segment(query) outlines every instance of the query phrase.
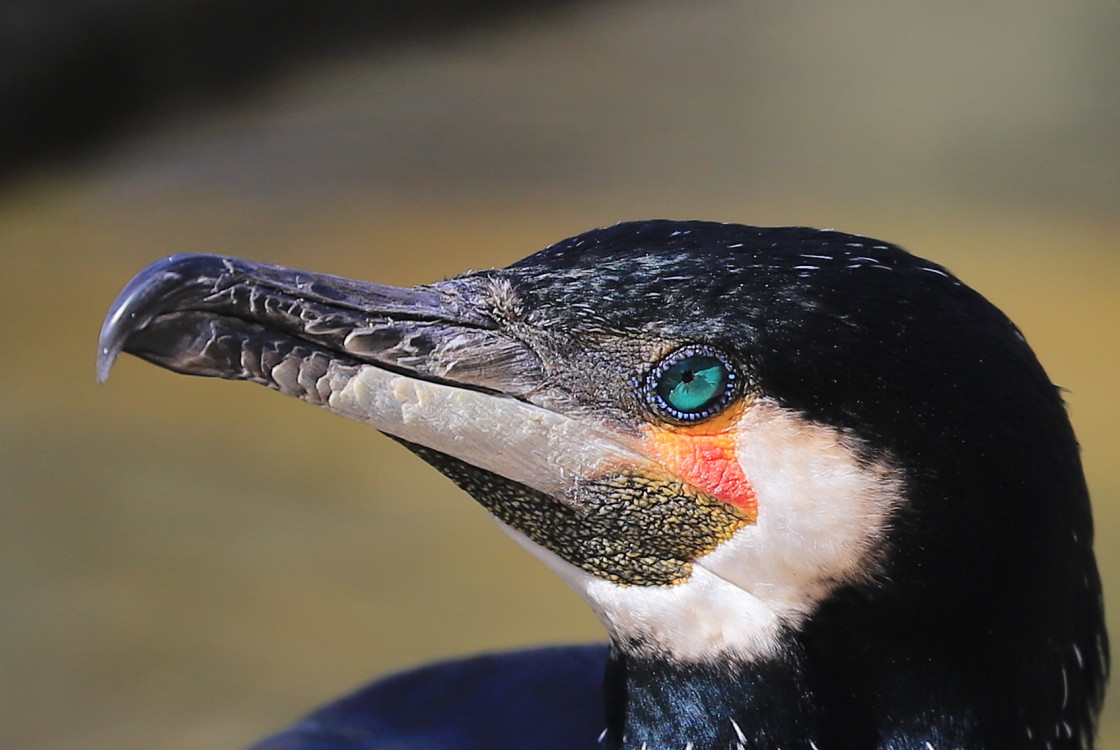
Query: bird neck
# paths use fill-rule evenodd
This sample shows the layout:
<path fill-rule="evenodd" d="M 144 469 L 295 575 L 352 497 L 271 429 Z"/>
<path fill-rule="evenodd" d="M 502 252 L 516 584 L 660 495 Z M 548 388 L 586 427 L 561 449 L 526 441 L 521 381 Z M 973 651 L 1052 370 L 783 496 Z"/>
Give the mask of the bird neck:
<path fill-rule="evenodd" d="M 722 661 L 687 663 L 630 654 L 613 647 L 606 678 L 607 728 L 599 744 L 609 750 L 748 750 L 756 748 L 803 748 L 807 750 L 869 750 L 875 748 L 922 747 L 976 749 L 986 746 L 975 705 L 961 699 L 951 676 L 884 649 L 837 657 L 842 643 L 816 644 L 790 636 L 779 653 L 765 660 L 741 663 Z"/>
<path fill-rule="evenodd" d="M 878 748 L 957 748 L 969 750 L 992 747 L 1059 750 L 1091 747 L 1101 676 L 1095 672 L 1082 685 L 1075 656 L 1091 653 L 1087 644 L 1064 663 L 1054 661 L 1054 649 L 1011 633 L 1001 637 L 966 626 L 962 635 L 931 617 L 925 631 L 917 623 L 892 620 L 884 610 L 874 609 L 862 620 L 845 613 L 835 619 L 823 613 L 796 633 L 786 632 L 778 652 L 768 658 L 738 663 L 725 658 L 689 663 L 646 655 L 614 643 L 606 672 L 606 729 L 599 745 L 609 750 L 747 750 L 755 748 L 803 748 L 807 750 L 872 750 Z M 1093 664 L 1085 655 L 1079 671 L 1104 668 Z M 1086 686 L 1096 686 L 1096 692 L 1086 693 Z"/>
<path fill-rule="evenodd" d="M 703 750 L 775 747 L 810 747 L 805 740 L 813 737 L 819 711 L 815 706 L 796 652 L 762 663 L 731 665 L 723 663 L 682 663 L 650 657 L 630 655 L 613 647 L 605 681 L 607 727 L 599 744 L 609 750 Z"/>

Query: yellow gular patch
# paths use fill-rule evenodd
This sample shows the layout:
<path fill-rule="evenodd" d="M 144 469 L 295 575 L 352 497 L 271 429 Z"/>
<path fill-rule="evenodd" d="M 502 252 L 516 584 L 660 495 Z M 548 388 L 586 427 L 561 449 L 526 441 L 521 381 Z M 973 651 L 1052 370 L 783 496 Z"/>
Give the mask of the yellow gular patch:
<path fill-rule="evenodd" d="M 737 508 L 750 523 L 757 519 L 757 503 L 755 492 L 738 459 L 736 443 L 737 426 L 746 408 L 745 402 L 739 402 L 715 417 L 700 424 L 680 426 L 668 425 L 649 426 L 645 430 L 644 447 L 648 455 L 683 480 L 712 496 Z"/>

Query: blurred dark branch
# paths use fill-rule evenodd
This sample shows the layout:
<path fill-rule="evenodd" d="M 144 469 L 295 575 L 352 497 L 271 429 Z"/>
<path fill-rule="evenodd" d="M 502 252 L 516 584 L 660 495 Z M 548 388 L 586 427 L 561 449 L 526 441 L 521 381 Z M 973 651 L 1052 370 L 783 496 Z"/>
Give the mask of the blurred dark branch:
<path fill-rule="evenodd" d="M 230 99 L 316 55 L 336 55 L 457 31 L 507 15 L 572 4 L 577 0 L 422 0 L 387 2 L 380 0 L 27 0 L 0 0 L 0 184 L 41 163 L 79 157 L 147 123 L 190 108 Z"/>

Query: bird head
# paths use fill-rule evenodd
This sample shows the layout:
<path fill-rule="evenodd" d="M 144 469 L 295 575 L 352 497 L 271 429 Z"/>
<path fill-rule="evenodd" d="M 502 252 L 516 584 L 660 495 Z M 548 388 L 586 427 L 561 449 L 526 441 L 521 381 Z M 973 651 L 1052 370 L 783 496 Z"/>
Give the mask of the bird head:
<path fill-rule="evenodd" d="M 878 694 L 890 692 L 889 670 L 910 664 L 916 674 L 949 673 L 974 660 L 962 689 L 969 695 L 1008 686 L 1024 715 L 1050 704 L 1078 702 L 1077 731 L 1089 725 L 1099 705 L 1106 655 L 1088 501 L 1076 447 L 1061 400 L 1018 330 L 998 310 L 943 268 L 886 243 L 833 231 L 652 220 L 618 225 L 565 240 L 503 269 L 480 271 L 419 287 L 397 288 L 216 256 L 174 256 L 147 268 L 124 289 L 105 322 L 98 358 L 102 379 L 122 349 L 176 372 L 255 382 L 374 427 L 394 437 L 465 489 L 519 542 L 561 575 L 596 611 L 620 653 L 681 664 L 779 661 L 792 647 L 864 670 Z M 1045 685 L 1015 686 L 1026 675 L 1046 674 Z"/>

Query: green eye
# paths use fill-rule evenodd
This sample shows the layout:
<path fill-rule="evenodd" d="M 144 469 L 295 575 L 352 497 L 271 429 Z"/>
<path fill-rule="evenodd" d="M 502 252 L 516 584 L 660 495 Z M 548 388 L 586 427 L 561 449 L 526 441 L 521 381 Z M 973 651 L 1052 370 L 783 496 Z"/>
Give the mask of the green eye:
<path fill-rule="evenodd" d="M 726 357 L 710 347 L 696 345 L 684 347 L 671 354 L 656 365 L 647 378 L 644 396 L 654 410 L 675 421 L 688 422 L 700 421 L 715 415 L 731 401 L 735 391 L 736 375 Z"/>

